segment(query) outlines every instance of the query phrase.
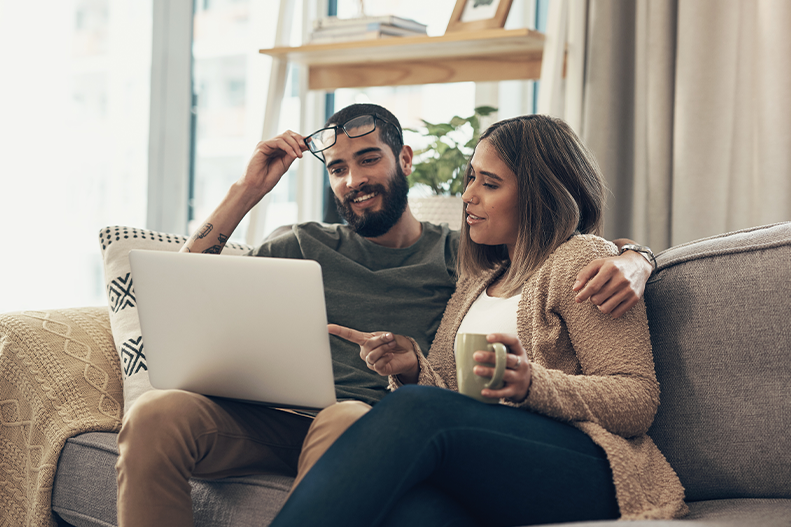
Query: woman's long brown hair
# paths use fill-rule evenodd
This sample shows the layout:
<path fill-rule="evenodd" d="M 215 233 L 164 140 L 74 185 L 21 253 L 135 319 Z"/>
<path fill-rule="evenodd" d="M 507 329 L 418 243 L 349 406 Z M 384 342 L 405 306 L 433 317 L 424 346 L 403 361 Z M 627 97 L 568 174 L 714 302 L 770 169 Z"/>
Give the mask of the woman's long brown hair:
<path fill-rule="evenodd" d="M 543 115 L 528 115 L 500 121 L 489 127 L 480 137 L 480 141 L 487 141 L 516 176 L 518 188 L 518 235 L 513 257 L 502 285 L 505 296 L 512 296 L 519 293 L 524 283 L 555 249 L 577 232 L 600 234 L 605 200 L 605 185 L 598 166 L 593 156 L 569 126 L 562 120 Z M 495 246 L 480 245 L 470 240 L 469 225 L 463 220 L 457 267 L 459 278 L 478 276 L 483 271 L 508 262 L 508 253 L 505 245 Z M 471 167 L 469 163 L 465 176 L 465 188 L 469 182 Z"/>

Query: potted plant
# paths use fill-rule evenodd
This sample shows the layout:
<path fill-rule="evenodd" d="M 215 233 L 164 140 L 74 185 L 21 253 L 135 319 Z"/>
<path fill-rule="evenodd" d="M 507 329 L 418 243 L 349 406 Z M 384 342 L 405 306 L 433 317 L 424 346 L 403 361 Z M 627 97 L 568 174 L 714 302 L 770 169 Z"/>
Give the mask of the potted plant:
<path fill-rule="evenodd" d="M 454 116 L 448 123 L 431 123 L 422 119 L 424 126 L 420 130 L 406 129 L 428 139 L 427 146 L 415 152 L 415 159 L 412 172 L 408 177 L 409 186 L 422 185 L 430 189 L 431 195 L 427 197 L 410 197 L 410 209 L 418 219 L 435 223 L 448 223 L 450 228 L 457 229 L 461 228 L 462 212 L 461 196 L 463 189 L 466 165 L 480 136 L 480 118 L 491 114 L 498 109 L 488 106 L 476 107 L 472 116 L 466 117 Z"/>

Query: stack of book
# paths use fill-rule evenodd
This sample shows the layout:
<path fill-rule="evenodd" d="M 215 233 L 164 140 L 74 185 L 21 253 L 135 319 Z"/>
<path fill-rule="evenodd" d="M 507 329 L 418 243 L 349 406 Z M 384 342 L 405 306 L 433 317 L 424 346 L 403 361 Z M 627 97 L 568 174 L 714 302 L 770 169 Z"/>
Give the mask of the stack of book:
<path fill-rule="evenodd" d="M 383 38 L 426 35 L 426 25 L 409 19 L 388 15 L 386 16 L 373 16 L 345 19 L 340 19 L 336 17 L 328 17 L 320 19 L 314 21 L 309 43 L 325 43 Z"/>

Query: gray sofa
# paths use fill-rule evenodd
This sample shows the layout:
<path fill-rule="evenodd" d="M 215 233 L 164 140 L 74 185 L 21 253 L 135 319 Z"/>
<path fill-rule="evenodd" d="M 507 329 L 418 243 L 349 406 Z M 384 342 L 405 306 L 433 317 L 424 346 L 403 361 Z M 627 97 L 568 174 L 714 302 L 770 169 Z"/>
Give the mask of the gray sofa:
<path fill-rule="evenodd" d="M 681 522 L 639 521 L 632 524 L 657 527 L 680 523 L 695 526 L 791 526 L 791 223 L 782 223 L 723 235 L 674 247 L 658 255 L 658 269 L 647 285 L 646 298 L 657 372 L 662 388 L 662 402 L 650 434 L 678 474 L 685 487 L 691 514 Z M 115 432 L 73 431 L 60 442 L 51 441 L 55 455 L 62 445 L 51 491 L 51 509 L 60 523 L 81 526 L 115 525 Z M 280 476 L 267 475 L 214 481 L 192 481 L 196 525 L 203 526 L 267 525 L 282 503 L 292 479 Z M 30 315 L 19 313 L 0 316 L 0 360 L 4 342 L 23 347 L 26 359 L 33 353 L 57 353 L 59 349 L 27 345 L 35 337 Z M 94 355 L 112 357 L 112 340 L 106 334 L 109 327 L 100 308 L 81 312 L 62 311 L 35 315 L 36 320 L 65 317 L 88 331 L 86 320 L 96 320 L 92 339 L 111 350 L 93 350 Z M 103 393 L 120 399 L 120 373 L 109 357 Z M 0 508 L 0 525 L 16 525 L 10 506 Z M 93 428 L 117 430 L 117 418 Z M 42 525 L 49 519 L 33 516 L 31 525 Z M 3 457 L 0 468 L 11 456 L 1 442 Z M 608 525 L 613 522 L 595 522 L 583 525 Z"/>

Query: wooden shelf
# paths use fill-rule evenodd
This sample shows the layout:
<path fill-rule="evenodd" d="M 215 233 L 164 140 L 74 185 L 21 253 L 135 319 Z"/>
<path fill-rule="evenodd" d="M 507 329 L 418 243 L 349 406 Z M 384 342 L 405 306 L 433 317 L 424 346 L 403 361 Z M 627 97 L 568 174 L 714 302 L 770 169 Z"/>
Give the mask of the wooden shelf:
<path fill-rule="evenodd" d="M 543 33 L 528 29 L 490 29 L 486 30 L 455 32 L 436 37 L 421 36 L 305 45 L 298 47 L 279 47 L 260 50 L 260 53 L 308 67 L 309 71 L 308 87 L 312 90 L 331 90 L 339 88 L 407 85 L 471 81 L 530 80 L 539 78 L 544 40 Z"/>

